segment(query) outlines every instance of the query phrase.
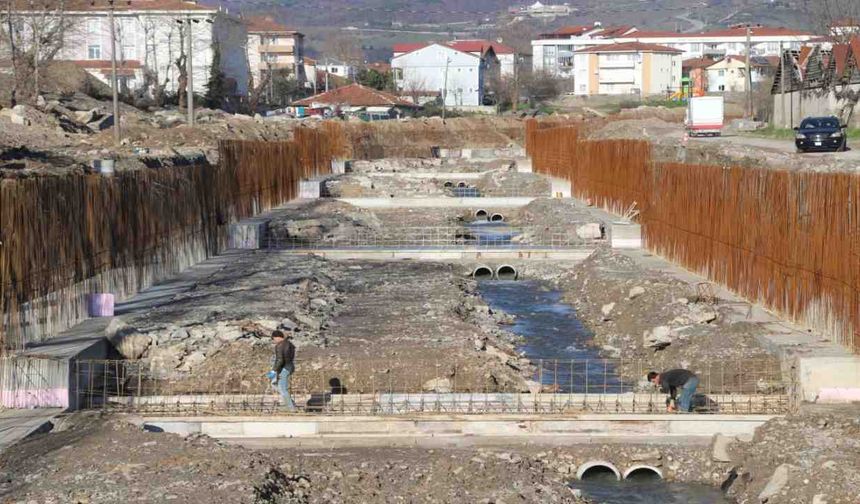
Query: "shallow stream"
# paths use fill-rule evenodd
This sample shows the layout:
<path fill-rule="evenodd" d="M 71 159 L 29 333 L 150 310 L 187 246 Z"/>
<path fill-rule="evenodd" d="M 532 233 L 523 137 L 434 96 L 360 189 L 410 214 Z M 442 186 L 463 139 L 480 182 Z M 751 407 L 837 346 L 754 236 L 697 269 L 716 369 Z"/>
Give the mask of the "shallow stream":
<path fill-rule="evenodd" d="M 524 341 L 519 349 L 534 363 L 543 362 L 535 378 L 546 385 L 556 386 L 560 392 L 576 392 L 605 390 L 609 392 L 620 392 L 631 388 L 631 384 L 625 384 L 617 377 L 610 362 L 603 360 L 595 347 L 589 345 L 592 335 L 577 317 L 575 309 L 562 301 L 562 293 L 540 282 L 528 280 L 514 281 L 499 281 L 488 280 L 479 282 L 479 292 L 492 308 L 515 316 L 516 320 L 509 330 L 522 337 Z M 733 502 L 724 496 L 720 490 L 706 485 L 682 483 L 668 483 L 652 478 L 634 478 L 618 482 L 615 475 L 598 473 L 581 481 L 576 481 L 571 484 L 596 503 L 615 504 L 721 504 Z"/>

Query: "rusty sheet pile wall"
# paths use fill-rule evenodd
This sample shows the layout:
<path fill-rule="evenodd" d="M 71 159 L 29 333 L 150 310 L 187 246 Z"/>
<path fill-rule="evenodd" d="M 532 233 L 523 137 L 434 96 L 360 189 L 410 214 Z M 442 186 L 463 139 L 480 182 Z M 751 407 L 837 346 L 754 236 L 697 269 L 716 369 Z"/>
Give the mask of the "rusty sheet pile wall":
<path fill-rule="evenodd" d="M 119 172 L 111 178 L 93 174 L 0 179 L 0 309 L 0 350 L 22 348 L 26 343 L 55 337 L 57 333 L 86 317 L 86 294 L 105 291 L 122 298 L 219 252 L 225 244 L 227 224 L 288 201 L 297 194 L 298 181 L 303 177 L 330 172 L 332 157 L 341 155 L 345 143 L 340 132 L 298 128 L 292 142 L 224 141 L 220 144 L 220 165 L 201 164 L 171 168 Z"/>
<path fill-rule="evenodd" d="M 574 127 L 543 127 L 533 121 L 527 124 L 527 148 L 536 171 L 566 178 L 572 182 L 572 194 L 619 214 L 635 205 L 648 249 L 793 319 L 827 331 L 839 343 L 860 352 L 860 175 L 843 173 L 809 173 L 735 167 L 703 166 L 654 162 L 647 142 L 624 140 L 584 141 Z"/>

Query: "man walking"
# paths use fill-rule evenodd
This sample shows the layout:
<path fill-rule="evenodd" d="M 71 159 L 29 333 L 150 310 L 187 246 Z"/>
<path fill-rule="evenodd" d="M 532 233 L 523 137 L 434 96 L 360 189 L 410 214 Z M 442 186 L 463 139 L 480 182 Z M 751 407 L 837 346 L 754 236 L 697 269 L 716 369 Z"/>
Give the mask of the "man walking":
<path fill-rule="evenodd" d="M 272 385 L 276 385 L 283 400 L 283 406 L 290 411 L 295 411 L 296 407 L 290 394 L 290 377 L 294 370 L 295 347 L 290 340 L 291 336 L 280 330 L 276 330 L 271 334 L 274 345 L 275 343 L 272 370 L 267 373 L 267 377 L 271 380 Z"/>
<path fill-rule="evenodd" d="M 654 371 L 649 372 L 647 376 L 648 381 L 652 383 L 664 393 L 668 393 L 672 401 L 676 404 L 667 404 L 667 411 L 671 412 L 675 411 L 690 412 L 692 409 L 692 399 L 699 382 L 698 376 L 686 369 L 673 369 L 662 373 L 658 373 Z M 681 396 L 677 397 L 679 388 Z"/>

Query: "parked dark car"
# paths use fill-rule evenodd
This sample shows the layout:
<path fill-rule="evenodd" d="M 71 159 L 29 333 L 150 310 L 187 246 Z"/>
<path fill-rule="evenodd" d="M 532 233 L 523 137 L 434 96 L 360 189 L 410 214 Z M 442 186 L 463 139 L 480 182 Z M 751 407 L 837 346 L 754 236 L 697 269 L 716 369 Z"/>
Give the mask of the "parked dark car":
<path fill-rule="evenodd" d="M 839 119 L 833 115 L 826 117 L 810 117 L 803 119 L 799 127 L 794 128 L 796 132 L 795 139 L 795 143 L 799 152 L 816 151 L 844 151 L 847 147 L 847 138 L 844 130 L 845 126 L 841 124 Z"/>

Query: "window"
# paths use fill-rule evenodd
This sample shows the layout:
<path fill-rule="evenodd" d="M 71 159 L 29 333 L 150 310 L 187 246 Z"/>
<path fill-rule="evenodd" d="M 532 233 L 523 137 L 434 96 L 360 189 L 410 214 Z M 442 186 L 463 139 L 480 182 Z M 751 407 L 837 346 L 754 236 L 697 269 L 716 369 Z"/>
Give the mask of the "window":
<path fill-rule="evenodd" d="M 100 34 L 101 30 L 101 19 L 89 19 L 87 22 L 87 32 L 90 34 Z"/>
<path fill-rule="evenodd" d="M 336 67 L 331 67 L 330 69 L 330 73 L 334 74 L 338 74 L 338 68 Z"/>
<path fill-rule="evenodd" d="M 128 60 L 134 60 L 137 56 L 136 51 L 136 47 L 132 45 L 122 45 L 122 51 L 121 55 L 123 59 Z"/>
<path fill-rule="evenodd" d="M 719 70 L 718 71 L 718 76 L 723 77 L 725 76 L 725 70 L 721 69 Z"/>
<path fill-rule="evenodd" d="M 403 70 L 400 68 L 395 68 L 393 69 L 394 77 L 397 80 L 402 80 L 403 78 Z"/>
<path fill-rule="evenodd" d="M 93 60 L 101 60 L 101 46 L 96 44 L 94 45 L 88 45 L 88 59 Z"/>

